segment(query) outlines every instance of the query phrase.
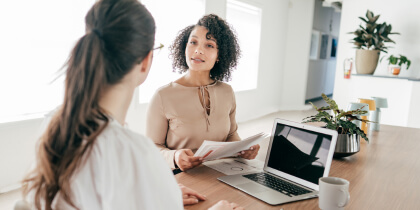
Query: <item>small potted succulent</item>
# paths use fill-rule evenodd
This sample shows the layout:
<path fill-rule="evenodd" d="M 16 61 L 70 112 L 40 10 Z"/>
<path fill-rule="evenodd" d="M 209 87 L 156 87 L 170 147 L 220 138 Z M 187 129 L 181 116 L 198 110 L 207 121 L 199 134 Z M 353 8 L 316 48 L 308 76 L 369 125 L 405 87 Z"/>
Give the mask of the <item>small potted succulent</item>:
<path fill-rule="evenodd" d="M 388 63 L 388 70 L 390 74 L 395 75 L 399 75 L 401 68 L 402 64 L 406 64 L 406 69 L 407 71 L 411 64 L 411 62 L 407 57 L 402 55 L 397 56 L 393 55 L 391 55 L 387 57 Z M 385 57 L 382 57 L 381 60 L 382 61 Z"/>
<path fill-rule="evenodd" d="M 312 104 L 312 105 L 318 112 L 316 115 L 307 117 L 303 119 L 303 123 L 314 122 L 321 122 L 325 123 L 325 128 L 332 129 L 337 131 L 339 135 L 337 141 L 334 157 L 344 157 L 352 155 L 356 153 L 360 150 L 360 136 L 368 142 L 369 140 L 365 133 L 354 123 L 354 121 L 371 122 L 367 120 L 358 118 L 358 115 L 362 115 L 367 113 L 367 111 L 363 110 L 362 111 L 363 107 L 359 109 L 346 111 L 339 109 L 336 103 L 333 99 L 328 98 L 325 94 L 322 94 L 322 97 L 328 106 L 319 108 Z M 327 112 L 329 110 L 331 114 Z"/>

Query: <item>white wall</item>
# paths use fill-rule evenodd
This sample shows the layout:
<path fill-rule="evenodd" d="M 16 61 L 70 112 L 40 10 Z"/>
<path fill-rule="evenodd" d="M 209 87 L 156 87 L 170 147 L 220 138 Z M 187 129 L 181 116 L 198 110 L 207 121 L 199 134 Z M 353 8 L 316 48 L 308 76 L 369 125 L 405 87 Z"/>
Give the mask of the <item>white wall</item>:
<path fill-rule="evenodd" d="M 300 109 L 304 108 L 307 72 L 309 54 L 310 33 L 312 25 L 313 10 L 314 2 L 306 0 L 242 0 L 262 7 L 262 24 L 259 72 L 258 77 L 258 89 L 236 93 L 237 107 L 237 119 L 239 123 L 283 109 Z M 36 138 L 42 119 L 36 119 L 23 122 L 0 124 L 0 193 L 17 186 L 23 175 L 27 171 L 34 156 L 34 146 Z M 147 104 L 138 104 L 138 94 L 136 90 L 127 118 L 130 129 L 140 133 L 144 133 Z M 207 0 L 206 5 L 206 13 L 215 13 L 225 17 L 225 0 Z"/>
<path fill-rule="evenodd" d="M 285 32 L 287 35 L 286 42 L 284 67 L 282 73 L 282 82 L 280 95 L 281 99 L 281 109 L 288 110 L 298 110 L 311 108 L 304 105 L 305 100 L 308 72 L 309 55 L 310 45 L 310 40 L 312 28 L 312 22 L 314 10 L 314 0 L 291 0 L 289 3 L 287 27 L 285 28 Z M 284 48 L 277 48 L 275 49 L 280 51 Z"/>
<path fill-rule="evenodd" d="M 420 90 L 420 81 L 418 82 L 413 82 L 412 85 L 412 90 L 418 90 L 416 91 L 412 91 L 411 94 L 411 99 L 409 105 L 410 114 L 409 115 L 406 123 L 412 127 L 420 128 L 420 118 L 419 120 L 420 114 L 420 108 L 419 110 L 420 104 L 420 98 L 419 94 Z"/>
<path fill-rule="evenodd" d="M 9 123 L 7 124 L 0 124 L 0 193 L 17 188 L 22 177 L 28 171 L 30 164 L 33 160 L 35 152 L 35 140 L 37 135 L 39 135 L 39 129 L 43 119 L 35 119 L 26 121 Z"/>
<path fill-rule="evenodd" d="M 386 22 L 392 25 L 393 31 L 402 34 L 390 36 L 397 44 L 387 44 L 393 47 L 389 49 L 389 54 L 404 54 L 412 61 L 412 65 L 408 71 L 402 70 L 400 77 L 420 77 L 420 29 L 418 21 L 420 18 L 420 14 L 416 8 L 420 8 L 420 1 L 402 0 L 397 2 L 392 0 L 344 0 L 342 9 L 340 33 L 338 50 L 334 94 L 334 98 L 340 107 L 345 108 L 349 102 L 355 101 L 360 97 L 369 97 L 373 96 L 384 97 L 389 97 L 389 104 L 390 108 L 382 110 L 382 123 L 387 124 L 405 126 L 415 126 L 414 120 L 419 118 L 419 114 L 411 104 L 419 104 L 420 89 L 418 83 L 413 81 L 396 79 L 382 79 L 371 77 L 351 76 L 351 79 L 344 79 L 343 70 L 343 62 L 345 58 L 355 58 L 355 49 L 353 49 L 353 44 L 348 42 L 355 36 L 347 33 L 354 31 L 362 21 L 357 17 L 365 15 L 367 9 L 373 11 L 375 15 L 380 14 L 379 22 Z M 380 63 L 375 71 L 374 75 L 386 75 L 386 63 Z M 385 53 L 381 53 L 381 58 L 384 54 Z M 414 110 L 412 112 L 406 109 Z M 353 68 L 352 73 L 356 70 Z"/>
<path fill-rule="evenodd" d="M 309 60 L 308 75 L 306 93 L 306 100 L 320 97 L 323 92 L 328 95 L 333 93 L 334 88 L 334 84 L 336 63 L 336 58 L 329 58 L 323 59 Z M 313 23 L 313 29 L 332 36 L 337 37 L 339 36 L 339 30 L 341 17 L 341 13 L 335 12 L 333 8 L 329 7 L 322 7 L 322 0 L 316 0 L 315 3 Z M 329 55 L 331 46 L 329 46 L 327 51 Z"/>

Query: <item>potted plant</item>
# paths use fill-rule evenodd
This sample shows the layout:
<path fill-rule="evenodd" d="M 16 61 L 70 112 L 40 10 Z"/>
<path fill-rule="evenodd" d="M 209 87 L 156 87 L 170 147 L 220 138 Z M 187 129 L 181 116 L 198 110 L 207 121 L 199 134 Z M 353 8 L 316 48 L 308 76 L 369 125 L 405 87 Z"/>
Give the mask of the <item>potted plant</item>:
<path fill-rule="evenodd" d="M 411 64 L 411 61 L 405 56 L 401 55 L 397 56 L 391 55 L 387 57 L 388 63 L 388 70 L 390 74 L 395 75 L 399 75 L 401 69 L 401 65 L 406 64 L 406 69 L 407 71 Z M 382 57 L 381 60 L 382 62 L 382 59 L 385 57 Z"/>
<path fill-rule="evenodd" d="M 355 115 L 362 115 L 367 113 L 367 111 L 360 109 L 346 111 L 339 109 L 336 103 L 333 99 L 328 98 L 325 94 L 322 94 L 322 98 L 329 106 L 319 108 L 312 104 L 312 105 L 318 112 L 316 115 L 307 117 L 303 119 L 303 123 L 314 122 L 324 122 L 326 128 L 336 130 L 339 134 L 335 151 L 334 157 L 343 157 L 352 155 L 356 153 L 360 150 L 360 136 L 368 142 L 369 140 L 365 133 L 354 123 L 352 121 L 370 122 L 367 120 L 361 119 Z M 331 114 L 327 112 L 327 111 L 331 111 Z"/>
<path fill-rule="evenodd" d="M 400 33 L 391 32 L 392 28 L 391 24 L 381 23 L 376 23 L 380 15 L 374 15 L 372 11 L 367 10 L 365 17 L 367 18 L 359 17 L 365 24 L 365 26 L 359 25 L 359 29 L 355 31 L 350 33 L 355 35 L 356 37 L 352 39 L 356 49 L 356 69 L 357 73 L 362 74 L 373 74 L 376 68 L 379 59 L 379 55 L 381 51 L 387 53 L 387 46 L 383 43 L 389 42 L 396 43 L 387 36 L 394 34 L 398 34 Z"/>

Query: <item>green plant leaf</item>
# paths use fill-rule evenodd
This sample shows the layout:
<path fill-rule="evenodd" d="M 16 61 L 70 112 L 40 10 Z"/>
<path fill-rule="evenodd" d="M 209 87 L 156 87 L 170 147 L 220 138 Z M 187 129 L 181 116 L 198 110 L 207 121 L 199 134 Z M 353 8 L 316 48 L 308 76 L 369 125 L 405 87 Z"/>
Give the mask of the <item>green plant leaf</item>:
<path fill-rule="evenodd" d="M 322 97 L 324 100 L 330 107 L 334 112 L 335 114 L 338 109 L 338 107 L 335 101 L 329 98 L 323 93 L 322 92 Z"/>
<path fill-rule="evenodd" d="M 312 102 L 308 102 L 315 108 L 313 109 L 318 110 L 318 109 Z"/>
<path fill-rule="evenodd" d="M 351 134 L 355 134 L 359 135 L 363 138 L 368 142 L 369 142 L 369 140 L 365 133 L 358 127 L 353 123 L 350 121 L 343 121 L 341 119 L 338 123 L 339 125 L 342 129 L 342 134 L 347 134 L 347 133 Z"/>
<path fill-rule="evenodd" d="M 393 56 L 394 55 L 391 55 L 388 60 L 389 60 L 390 65 L 391 64 L 396 65 L 398 61 L 398 58 Z"/>
<path fill-rule="evenodd" d="M 367 141 L 369 144 L 369 140 L 365 133 L 362 131 L 364 130 L 362 130 L 358 127 L 356 127 L 356 134 L 360 135 L 360 137 L 361 137 Z"/>
<path fill-rule="evenodd" d="M 379 19 L 380 15 L 376 15 L 378 16 L 373 17 L 372 21 L 373 19 L 373 22 L 375 22 Z"/>
<path fill-rule="evenodd" d="M 316 110 L 318 111 L 324 111 L 331 110 L 331 107 L 329 106 L 325 106 L 327 107 L 321 107 Z"/>
<path fill-rule="evenodd" d="M 310 116 L 303 119 L 302 120 L 303 123 L 314 122 L 321 122 L 325 123 L 325 127 L 329 129 L 336 130 L 342 134 L 346 134 L 348 133 L 353 134 L 355 133 L 359 135 L 367 141 L 369 141 L 364 132 L 351 121 L 356 120 L 367 123 L 371 121 L 358 118 L 357 115 L 365 114 L 368 112 L 361 109 L 364 107 L 354 110 L 346 111 L 339 109 L 335 101 L 329 98 L 323 93 L 322 97 L 326 102 L 329 106 L 322 107 L 318 108 L 311 102 L 312 106 L 319 112 L 316 115 Z M 331 110 L 335 113 L 332 115 L 326 111 Z"/>
<path fill-rule="evenodd" d="M 387 36 L 393 34 L 400 34 L 396 32 L 392 32 L 392 25 L 385 22 L 381 23 L 377 23 L 378 19 L 379 19 L 380 15 L 374 15 L 372 11 L 367 10 L 366 14 L 366 18 L 362 17 L 357 17 L 364 22 L 364 26 L 359 24 L 359 28 L 353 33 L 355 36 L 352 43 L 354 43 L 356 49 L 365 49 L 370 50 L 372 49 L 381 51 L 387 53 L 387 46 L 383 43 L 396 43 Z"/>
<path fill-rule="evenodd" d="M 336 125 L 335 125 L 331 123 L 329 124 L 327 124 L 326 127 L 327 129 L 336 130 L 337 129 Z"/>
<path fill-rule="evenodd" d="M 388 56 L 383 56 L 380 58 L 380 62 L 382 62 L 383 59 L 387 57 Z"/>
<path fill-rule="evenodd" d="M 366 23 L 368 22 L 365 18 L 361 17 L 358 18 L 362 20 Z"/>
<path fill-rule="evenodd" d="M 372 12 L 368 10 L 367 9 L 366 16 L 369 20 L 370 22 L 371 20 L 374 16 L 373 12 Z"/>

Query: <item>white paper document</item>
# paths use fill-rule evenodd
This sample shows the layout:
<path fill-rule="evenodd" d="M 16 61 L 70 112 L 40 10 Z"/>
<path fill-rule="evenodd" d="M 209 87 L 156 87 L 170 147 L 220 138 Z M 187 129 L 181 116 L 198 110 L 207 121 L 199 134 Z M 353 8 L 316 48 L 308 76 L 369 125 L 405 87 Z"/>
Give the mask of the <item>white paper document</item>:
<path fill-rule="evenodd" d="M 204 157 L 204 161 L 219 159 L 221 158 L 235 156 L 239 152 L 244 150 L 248 150 L 252 146 L 258 144 L 262 140 L 269 135 L 264 133 L 260 133 L 240 141 L 230 142 L 217 142 L 213 141 L 205 140 L 198 150 L 196 152 L 194 156 Z"/>
<path fill-rule="evenodd" d="M 264 162 L 259 160 L 248 160 L 241 158 L 230 158 L 226 159 L 222 159 L 204 162 L 203 164 L 226 175 L 233 175 L 245 173 L 257 173 L 262 171 L 264 166 Z"/>

